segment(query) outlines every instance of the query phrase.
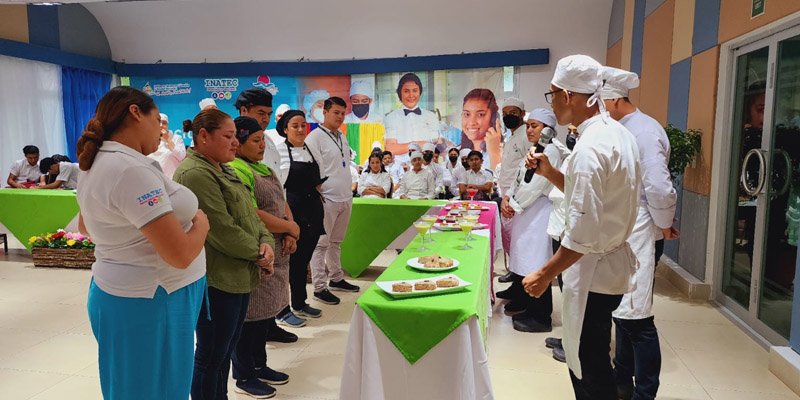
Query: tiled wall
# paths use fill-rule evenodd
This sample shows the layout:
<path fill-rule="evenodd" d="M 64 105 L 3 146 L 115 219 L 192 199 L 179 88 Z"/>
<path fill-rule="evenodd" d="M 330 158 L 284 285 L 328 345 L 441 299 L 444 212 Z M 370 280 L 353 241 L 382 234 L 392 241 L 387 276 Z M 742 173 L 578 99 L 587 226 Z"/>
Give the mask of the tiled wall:
<path fill-rule="evenodd" d="M 607 59 L 609 65 L 629 69 L 640 74 L 641 82 L 640 88 L 631 94 L 631 99 L 644 111 L 663 123 L 670 123 L 682 129 L 690 128 L 703 130 L 701 155 L 684 175 L 679 198 L 678 227 L 683 232 L 681 241 L 666 246 L 666 253 L 688 271 L 700 279 L 705 279 L 705 260 L 710 188 L 712 173 L 712 151 L 718 79 L 719 44 L 735 38 L 800 10 L 800 0 L 766 0 L 765 13 L 755 18 L 750 17 L 752 0 L 614 0 L 609 32 Z"/>

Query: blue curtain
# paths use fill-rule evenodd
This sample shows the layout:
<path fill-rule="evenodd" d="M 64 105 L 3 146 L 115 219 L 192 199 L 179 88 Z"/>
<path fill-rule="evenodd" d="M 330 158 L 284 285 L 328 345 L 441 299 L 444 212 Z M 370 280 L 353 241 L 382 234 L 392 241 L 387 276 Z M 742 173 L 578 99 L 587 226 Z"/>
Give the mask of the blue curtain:
<path fill-rule="evenodd" d="M 79 139 L 90 118 L 94 115 L 96 106 L 102 96 L 110 89 L 111 75 L 77 68 L 62 66 L 62 93 L 68 155 L 73 162 L 77 162 L 76 146 Z"/>

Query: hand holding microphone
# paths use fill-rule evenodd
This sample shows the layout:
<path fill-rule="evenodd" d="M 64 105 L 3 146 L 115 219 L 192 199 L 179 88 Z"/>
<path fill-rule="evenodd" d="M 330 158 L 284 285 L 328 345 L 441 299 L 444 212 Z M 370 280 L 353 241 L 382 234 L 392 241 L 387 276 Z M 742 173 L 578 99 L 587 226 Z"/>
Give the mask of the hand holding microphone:
<path fill-rule="evenodd" d="M 555 132 L 552 128 L 544 127 L 540 135 L 538 142 L 533 146 L 532 146 L 526 161 L 526 166 L 527 170 L 524 179 L 525 183 L 529 183 L 532 179 L 538 166 L 543 163 L 547 162 L 549 167 L 549 161 L 546 157 L 535 157 L 534 154 L 541 154 L 547 145 L 551 143 L 555 135 Z"/>

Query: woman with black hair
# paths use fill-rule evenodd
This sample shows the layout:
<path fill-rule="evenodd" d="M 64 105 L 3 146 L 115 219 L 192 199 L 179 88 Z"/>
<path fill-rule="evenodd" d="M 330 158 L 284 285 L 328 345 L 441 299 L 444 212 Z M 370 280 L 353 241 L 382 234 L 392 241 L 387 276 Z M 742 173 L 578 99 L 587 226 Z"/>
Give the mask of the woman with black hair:
<path fill-rule="evenodd" d="M 392 181 L 382 162 L 382 153 L 378 152 L 373 152 L 368 159 L 368 168 L 363 171 L 359 177 L 357 190 L 359 195 L 364 198 L 385 198 L 389 196 L 392 186 Z"/>

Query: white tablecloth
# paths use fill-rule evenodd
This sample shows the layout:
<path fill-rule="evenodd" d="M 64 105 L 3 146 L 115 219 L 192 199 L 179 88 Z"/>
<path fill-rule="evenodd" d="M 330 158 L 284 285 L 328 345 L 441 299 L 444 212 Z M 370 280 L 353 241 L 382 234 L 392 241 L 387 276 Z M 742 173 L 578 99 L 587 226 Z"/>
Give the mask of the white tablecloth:
<path fill-rule="evenodd" d="M 414 364 L 410 364 L 360 307 L 356 306 L 353 314 L 342 376 L 340 395 L 340 400 L 393 400 L 397 399 L 418 400 L 456 400 L 473 399 L 488 400 L 493 398 L 487 358 L 477 317 L 468 319 Z"/>

